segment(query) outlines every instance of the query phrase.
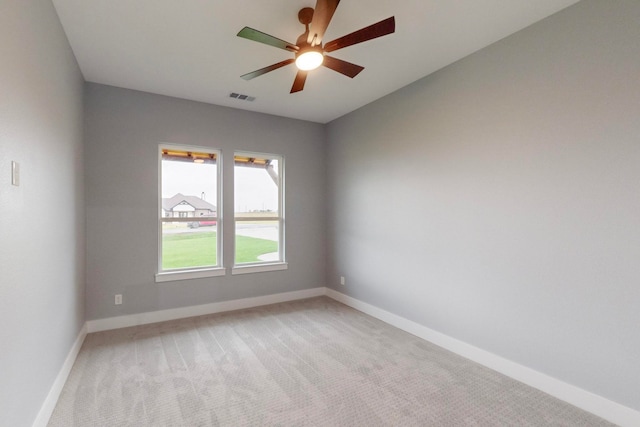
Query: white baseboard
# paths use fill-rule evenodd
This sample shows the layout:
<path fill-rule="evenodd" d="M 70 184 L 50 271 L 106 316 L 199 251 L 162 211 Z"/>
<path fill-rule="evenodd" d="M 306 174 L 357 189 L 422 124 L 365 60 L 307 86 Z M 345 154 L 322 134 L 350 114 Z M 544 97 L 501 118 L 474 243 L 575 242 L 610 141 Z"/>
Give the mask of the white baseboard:
<path fill-rule="evenodd" d="M 438 332 L 412 321 L 331 289 L 327 287 L 326 295 L 331 298 L 398 328 L 435 344 L 464 357 L 485 366 L 573 405 L 623 427 L 640 426 L 640 412 L 634 410 L 605 398 L 499 356 Z"/>
<path fill-rule="evenodd" d="M 178 308 L 121 316 L 87 321 L 87 329 L 89 333 L 159 322 L 197 316 L 249 308 L 302 299 L 325 295 L 326 291 L 324 287 L 282 293 L 257 297 L 247 298 L 208 304 Z"/>
<path fill-rule="evenodd" d="M 37 416 L 32 427 L 46 427 L 57 403 L 59 397 L 81 348 L 87 334 L 87 326 L 86 322 L 82 327 L 67 356 Z"/>

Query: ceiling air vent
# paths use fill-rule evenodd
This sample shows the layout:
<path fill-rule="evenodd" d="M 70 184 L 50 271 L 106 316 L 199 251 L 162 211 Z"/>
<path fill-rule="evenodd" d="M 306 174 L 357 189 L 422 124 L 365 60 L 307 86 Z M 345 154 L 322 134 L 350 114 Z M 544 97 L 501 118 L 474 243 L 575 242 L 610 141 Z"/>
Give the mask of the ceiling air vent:
<path fill-rule="evenodd" d="M 235 93 L 231 93 L 229 96 L 232 98 L 246 101 L 253 102 L 256 98 L 251 96 Z"/>

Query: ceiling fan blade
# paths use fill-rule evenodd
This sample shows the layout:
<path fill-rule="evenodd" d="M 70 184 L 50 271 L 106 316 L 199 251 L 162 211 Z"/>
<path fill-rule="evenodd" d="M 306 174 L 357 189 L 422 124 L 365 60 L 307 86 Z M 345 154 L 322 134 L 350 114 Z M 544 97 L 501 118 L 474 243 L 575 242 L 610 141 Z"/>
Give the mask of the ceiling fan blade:
<path fill-rule="evenodd" d="M 307 71 L 299 70 L 296 76 L 290 93 L 293 93 L 298 92 L 303 90 L 307 76 Z"/>
<path fill-rule="evenodd" d="M 395 32 L 395 17 L 391 17 L 334 40 L 326 43 L 323 49 L 327 52 L 331 52 L 346 47 L 373 39 L 390 34 Z"/>
<path fill-rule="evenodd" d="M 340 1 L 341 0 L 317 0 L 316 5 L 310 27 L 309 34 L 307 40 L 308 43 L 314 45 L 319 45 Z"/>
<path fill-rule="evenodd" d="M 300 49 L 296 45 L 257 30 L 253 29 L 249 27 L 244 27 L 236 36 L 244 38 L 254 41 L 272 46 L 282 49 L 294 52 L 298 51 Z"/>
<path fill-rule="evenodd" d="M 243 75 L 240 77 L 248 81 L 254 78 L 275 70 L 295 62 L 295 59 L 289 59 L 269 66 L 249 73 Z"/>
<path fill-rule="evenodd" d="M 325 55 L 323 65 L 326 67 L 352 78 L 359 74 L 364 68 L 364 67 L 354 64 L 332 57 Z"/>

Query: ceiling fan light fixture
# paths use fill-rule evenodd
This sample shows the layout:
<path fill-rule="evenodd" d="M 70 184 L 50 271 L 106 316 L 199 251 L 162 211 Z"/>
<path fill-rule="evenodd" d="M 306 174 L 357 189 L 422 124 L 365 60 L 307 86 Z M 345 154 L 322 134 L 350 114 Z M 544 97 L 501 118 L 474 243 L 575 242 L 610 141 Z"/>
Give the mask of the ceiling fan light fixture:
<path fill-rule="evenodd" d="M 249 27 L 244 27 L 236 36 L 295 53 L 293 57 L 240 76 L 247 81 L 294 63 L 298 69 L 290 94 L 302 91 L 309 71 L 317 68 L 321 65 L 350 78 L 357 76 L 365 68 L 360 66 L 325 54 L 390 34 L 395 32 L 395 20 L 393 16 L 336 39 L 326 42 L 323 38 L 340 0 L 316 0 L 316 8 L 304 7 L 298 12 L 298 21 L 305 26 L 305 31 L 297 39 L 296 44 L 291 43 Z"/>
<path fill-rule="evenodd" d="M 302 52 L 296 57 L 295 64 L 299 70 L 308 71 L 313 70 L 317 68 L 322 64 L 324 60 L 324 56 L 322 52 L 318 50 L 307 50 Z"/>

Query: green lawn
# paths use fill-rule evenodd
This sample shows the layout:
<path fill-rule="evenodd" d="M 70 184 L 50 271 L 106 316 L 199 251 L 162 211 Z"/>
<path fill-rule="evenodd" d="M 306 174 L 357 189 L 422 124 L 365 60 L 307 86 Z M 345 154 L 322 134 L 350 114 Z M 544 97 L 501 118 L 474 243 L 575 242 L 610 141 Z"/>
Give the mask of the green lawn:
<path fill-rule="evenodd" d="M 206 231 L 204 232 L 195 232 L 168 234 L 163 236 L 163 269 L 198 267 L 217 264 L 216 237 L 216 232 Z M 236 236 L 236 263 L 259 262 L 258 256 L 264 254 L 278 251 L 277 242 L 269 240 L 240 236 Z"/>
<path fill-rule="evenodd" d="M 278 243 L 271 240 L 261 239 L 236 235 L 236 263 L 243 263 L 259 261 L 258 256 L 261 255 L 278 251 Z"/>

